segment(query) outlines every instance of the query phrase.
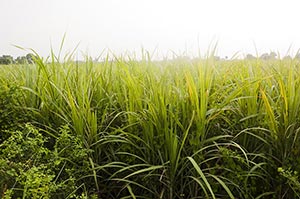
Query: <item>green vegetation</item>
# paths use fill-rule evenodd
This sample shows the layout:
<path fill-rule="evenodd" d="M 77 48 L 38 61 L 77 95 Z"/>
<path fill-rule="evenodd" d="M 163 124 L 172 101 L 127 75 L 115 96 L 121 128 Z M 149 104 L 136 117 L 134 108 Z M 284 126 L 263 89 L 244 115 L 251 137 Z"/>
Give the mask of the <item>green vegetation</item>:
<path fill-rule="evenodd" d="M 4 55 L 0 56 L 0 65 L 4 65 L 17 64 L 24 64 L 28 63 L 29 64 L 33 64 L 34 55 L 31 53 L 29 53 L 25 56 L 20 56 L 15 59 L 10 55 Z"/>
<path fill-rule="evenodd" d="M 34 54 L 35 64 L 29 64 L 0 66 L 0 198 L 69 198 L 149 198 L 174 199 L 197 198 L 292 199 L 300 197 L 300 140 L 299 136 L 300 124 L 300 62 L 296 59 L 268 59 L 218 60 L 209 57 L 203 60 L 151 61 L 147 53 L 141 61 L 114 57 L 97 64 L 87 58 L 85 62 L 78 64 L 72 61 L 72 55 L 66 56 L 63 63 L 53 54 L 47 61 Z"/>

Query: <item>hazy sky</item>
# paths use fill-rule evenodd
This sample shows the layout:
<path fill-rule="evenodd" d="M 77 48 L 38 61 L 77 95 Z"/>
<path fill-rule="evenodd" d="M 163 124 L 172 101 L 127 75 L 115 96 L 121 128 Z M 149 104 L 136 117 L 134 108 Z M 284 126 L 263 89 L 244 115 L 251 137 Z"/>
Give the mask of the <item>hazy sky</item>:
<path fill-rule="evenodd" d="M 278 51 L 284 56 L 291 44 L 294 53 L 300 46 L 300 1 L 294 0 L 190 0 L 53 0 L 0 0 L 0 16 L 1 20 L 0 37 L 0 54 L 22 55 L 27 53 L 15 48 L 12 44 L 34 49 L 43 56 L 47 56 L 50 51 L 50 44 L 57 53 L 64 33 L 66 33 L 65 52 L 70 51 L 80 42 L 79 50 L 94 57 L 98 56 L 104 48 L 108 48 L 117 54 L 127 51 L 140 52 L 142 47 L 151 52 L 157 48 L 156 54 L 165 55 L 173 51 L 179 54 L 197 55 L 199 47 L 202 54 L 207 50 L 210 44 L 218 42 L 218 55 L 225 56 L 230 56 L 237 52 L 255 54 L 255 43 L 259 53 L 273 51 Z"/>

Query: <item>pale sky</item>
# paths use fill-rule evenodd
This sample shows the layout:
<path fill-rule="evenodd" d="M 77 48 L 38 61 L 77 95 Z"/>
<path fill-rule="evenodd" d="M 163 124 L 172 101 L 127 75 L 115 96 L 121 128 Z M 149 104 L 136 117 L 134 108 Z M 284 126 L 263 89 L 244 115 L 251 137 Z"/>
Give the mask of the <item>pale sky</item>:
<path fill-rule="evenodd" d="M 256 55 L 255 44 L 259 54 L 264 52 L 277 51 L 283 56 L 292 44 L 293 54 L 300 48 L 300 1 L 293 0 L 157 0 L 21 0 L 0 0 L 0 16 L 1 20 L 0 37 L 0 55 L 7 54 L 17 56 L 27 54 L 13 46 L 14 44 L 27 48 L 33 48 L 43 56 L 47 56 L 50 52 L 51 43 L 56 54 L 64 33 L 66 33 L 66 41 L 64 47 L 64 52 L 71 51 L 80 41 L 79 51 L 97 57 L 103 50 L 108 48 L 116 54 L 123 53 L 127 51 L 140 53 L 142 47 L 151 52 L 155 51 L 158 56 L 166 55 L 172 51 L 178 54 L 185 54 L 196 57 L 199 48 L 203 55 L 208 49 L 210 44 L 218 42 L 218 49 L 217 54 L 221 56 L 231 56 L 238 51 L 242 54 L 251 53 Z"/>

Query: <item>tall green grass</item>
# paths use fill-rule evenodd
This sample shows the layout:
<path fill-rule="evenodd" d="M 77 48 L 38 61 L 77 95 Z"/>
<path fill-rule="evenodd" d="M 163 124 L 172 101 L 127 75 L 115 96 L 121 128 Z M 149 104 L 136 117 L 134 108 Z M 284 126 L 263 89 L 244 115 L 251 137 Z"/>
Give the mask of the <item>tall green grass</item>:
<path fill-rule="evenodd" d="M 300 114 L 300 81 L 298 60 L 275 61 L 249 60 L 216 61 L 211 58 L 189 61 L 151 61 L 146 53 L 141 61 L 129 60 L 118 57 L 109 58 L 98 64 L 87 58 L 85 62 L 78 64 L 72 60 L 72 54 L 62 62 L 52 53 L 49 59 L 44 60 L 36 54 L 35 65 L 0 66 L 0 81 L 2 86 L 15 81 L 21 88 L 20 105 L 23 111 L 29 112 L 32 116 L 31 123 L 42 130 L 54 142 L 59 136 L 61 126 L 68 125 L 73 134 L 81 139 L 84 148 L 88 150 L 89 164 L 86 168 L 89 174 L 77 180 L 86 184 L 88 194 L 96 194 L 98 198 L 254 198 L 294 198 L 299 197 L 300 148 L 299 144 Z"/>

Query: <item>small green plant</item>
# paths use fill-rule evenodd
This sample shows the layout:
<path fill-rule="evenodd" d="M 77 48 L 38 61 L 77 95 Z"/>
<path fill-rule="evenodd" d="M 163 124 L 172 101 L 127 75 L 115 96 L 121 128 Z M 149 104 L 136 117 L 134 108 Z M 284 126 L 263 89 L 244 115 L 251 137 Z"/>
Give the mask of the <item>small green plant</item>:
<path fill-rule="evenodd" d="M 7 131 L 8 137 L 4 142 L 0 144 L 0 172 L 1 196 L 8 198 L 10 197 L 15 198 L 19 197 L 26 198 L 58 198 L 65 197 L 76 190 L 80 184 L 84 183 L 84 181 L 77 181 L 81 176 L 86 175 L 89 171 L 88 155 L 91 151 L 84 149 L 80 139 L 75 136 L 71 135 L 70 131 L 67 126 L 63 126 L 60 131 L 61 133 L 55 140 L 54 146 L 50 149 L 46 147 L 49 143 L 50 137 L 48 137 L 31 125 L 27 124 L 21 131 Z M 73 197 L 77 196 L 75 191 Z M 82 191 L 78 190 L 79 194 Z"/>

